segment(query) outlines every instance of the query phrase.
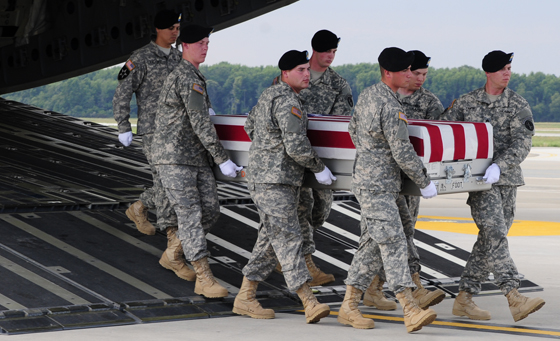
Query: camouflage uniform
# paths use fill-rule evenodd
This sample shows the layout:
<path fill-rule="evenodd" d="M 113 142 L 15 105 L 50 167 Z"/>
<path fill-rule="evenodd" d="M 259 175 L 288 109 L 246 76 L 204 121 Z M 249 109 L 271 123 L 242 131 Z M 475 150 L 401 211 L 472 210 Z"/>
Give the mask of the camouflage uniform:
<path fill-rule="evenodd" d="M 314 173 L 321 172 L 326 167 L 311 146 L 307 136 L 307 116 L 301 111 L 302 105 L 300 99 L 287 83 L 281 82 L 266 89 L 261 95 L 256 106 L 250 112 L 246 122 L 245 129 L 252 141 L 250 149 L 247 175 L 248 185 L 252 198 L 258 208 L 260 219 L 258 238 L 249 261 L 243 269 L 243 274 L 251 281 L 264 281 L 275 268 L 278 258 L 289 289 L 295 291 L 311 279 L 302 252 L 302 233 L 297 218 L 297 200 L 305 168 L 309 168 Z"/>
<path fill-rule="evenodd" d="M 352 95 L 352 91 L 348 82 L 332 69 L 329 66 L 322 75 L 317 79 L 311 81 L 308 88 L 301 91 L 300 96 L 303 102 L 303 109 L 305 113 L 329 116 L 350 116 L 354 105 Z M 315 244 L 313 238 L 313 234 L 315 230 L 323 225 L 330 213 L 333 200 L 333 191 L 329 189 L 313 189 L 303 186 L 300 190 L 300 195 L 298 207 L 298 217 L 303 235 L 303 249 L 304 255 L 312 254 L 315 250 Z"/>
<path fill-rule="evenodd" d="M 215 179 L 210 167 L 211 157 L 218 165 L 229 159 L 218 138 L 217 134 L 208 114 L 209 103 L 205 78 L 196 67 L 186 60 L 182 60 L 175 70 L 171 72 L 165 81 L 160 95 L 156 117 L 156 127 L 152 148 L 154 164 L 160 173 L 164 189 L 178 218 L 178 237 L 181 241 L 186 259 L 191 262 L 209 256 L 206 246 L 205 235 L 219 218 L 219 205 Z"/>
<path fill-rule="evenodd" d="M 153 163 L 151 149 L 155 127 L 155 120 L 158 98 L 165 78 L 178 64 L 181 59 L 181 52 L 172 47 L 168 56 L 153 42 L 149 44 L 135 51 L 122 69 L 119 78 L 119 82 L 113 100 L 114 117 L 118 124 L 119 133 L 131 132 L 131 125 L 129 121 L 130 113 L 130 102 L 135 92 L 138 109 L 138 115 L 137 134 L 142 136 L 143 151 L 151 168 L 153 181 L 153 187 L 140 194 L 140 200 L 145 207 L 157 209 L 158 227 L 163 230 L 170 226 L 177 226 L 177 218 L 172 209 L 161 185 L 161 180 Z M 132 69 L 128 75 L 127 65 Z"/>
<path fill-rule="evenodd" d="M 419 212 L 420 196 L 400 195 L 397 202 L 407 242 L 409 256 L 408 261 L 411 274 L 419 273 L 421 269 L 419 254 L 414 243 L 414 230 Z M 398 95 L 406 116 L 410 119 L 424 119 L 437 120 L 444 110 L 443 106 L 438 98 L 432 92 L 422 87 L 409 96 Z"/>
<path fill-rule="evenodd" d="M 498 182 L 494 183 L 489 191 L 470 192 L 467 203 L 471 208 L 471 214 L 479 230 L 479 234 L 461 277 L 459 290 L 477 294 L 481 288 L 481 282 L 486 280 L 490 272 L 494 273 L 495 282 L 504 294 L 519 286 L 519 278 L 517 269 L 509 253 L 507 234 L 513 222 L 515 209 L 517 187 L 524 185 L 523 175 L 520 165 L 530 152 L 534 130 L 532 113 L 526 100 L 508 88 L 492 103 L 483 87 L 462 96 L 452 104 L 443 115 L 445 119 L 456 121 L 489 122 L 493 127 L 494 146 L 493 161 L 499 166 L 501 174 Z"/>
<path fill-rule="evenodd" d="M 397 201 L 402 185 L 401 169 L 422 189 L 431 183 L 425 169 L 409 140 L 406 117 L 396 95 L 387 84 L 381 82 L 364 90 L 360 95 L 348 129 L 356 150 L 352 184 L 353 191 L 361 206 L 361 234 L 359 248 L 355 254 L 345 283 L 363 291 L 369 287 L 374 277 L 384 265 L 388 284 L 391 290 L 398 293 L 409 287 L 414 287 L 407 264 L 407 246 L 397 206 Z"/>
<path fill-rule="evenodd" d="M 425 88 L 422 87 L 409 96 L 398 95 L 400 100 L 408 118 L 413 119 L 422 119 L 437 120 L 443 112 L 444 108 L 441 102 L 437 97 L 437 96 Z"/>

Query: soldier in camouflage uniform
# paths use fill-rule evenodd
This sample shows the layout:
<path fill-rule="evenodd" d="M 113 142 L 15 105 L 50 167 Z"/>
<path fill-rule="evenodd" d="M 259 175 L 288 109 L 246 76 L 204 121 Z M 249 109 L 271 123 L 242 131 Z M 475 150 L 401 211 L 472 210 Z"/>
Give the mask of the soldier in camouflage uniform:
<path fill-rule="evenodd" d="M 161 88 L 166 77 L 179 63 L 182 53 L 172 46 L 179 35 L 179 25 L 180 15 L 170 10 L 164 10 L 157 13 L 154 20 L 157 35 L 156 40 L 135 51 L 122 68 L 118 77 L 119 82 L 113 100 L 114 117 L 118 124 L 119 140 L 125 147 L 130 145 L 132 138 L 131 125 L 129 121 L 130 105 L 133 94 L 135 94 L 138 108 L 138 117 L 137 134 L 142 136 L 143 151 L 152 170 L 153 187 L 143 192 L 138 200 L 127 209 L 126 214 L 136 225 L 140 232 L 150 235 L 155 234 L 155 228 L 147 219 L 148 209 L 157 209 L 158 228 L 166 231 L 168 239 L 168 245 L 160 260 L 162 266 L 173 271 L 181 278 L 192 281 L 195 277 L 194 273 L 186 264 L 182 256 L 182 248 L 175 234 L 177 227 L 177 218 L 161 185 L 161 180 L 154 164 L 151 149 L 154 137 L 156 108 Z"/>
<path fill-rule="evenodd" d="M 495 282 L 507 298 L 514 321 L 519 321 L 542 307 L 546 303 L 540 298 L 529 298 L 519 294 L 517 289 L 520 283 L 517 269 L 509 253 L 507 235 L 514 218 L 517 187 L 525 184 L 520 164 L 530 152 L 534 130 L 532 112 L 526 100 L 507 87 L 511 76 L 511 65 L 513 53 L 506 54 L 502 51 L 492 51 L 485 56 L 482 63 L 487 79 L 485 86 L 462 96 L 451 105 L 443 115 L 445 119 L 456 121 L 489 122 L 493 127 L 494 144 L 493 162 L 488 168 L 484 176 L 486 183 L 492 183 L 492 188 L 486 191 L 470 192 L 467 203 L 471 208 L 471 214 L 479 230 L 479 234 L 461 277 L 459 288 L 460 292 L 454 303 L 452 314 L 479 320 L 487 320 L 491 318 L 490 313 L 477 307 L 471 297 L 480 291 L 481 283 L 488 278 L 489 272 L 494 274 Z"/>
<path fill-rule="evenodd" d="M 311 42 L 313 53 L 309 61 L 310 65 L 310 86 L 299 93 L 303 103 L 303 110 L 310 115 L 331 116 L 351 116 L 353 105 L 352 91 L 348 82 L 330 67 L 334 59 L 340 39 L 333 33 L 327 30 L 319 30 L 313 37 Z M 333 274 L 326 274 L 317 267 L 312 259 L 312 255 L 315 251 L 315 245 L 313 237 L 314 231 L 323 225 L 330 213 L 333 200 L 333 191 L 329 189 L 314 189 L 307 187 L 301 187 L 298 208 L 298 216 L 303 236 L 303 250 L 308 269 L 313 279 L 309 285 L 314 286 L 326 284 L 335 281 Z M 280 82 L 280 77 L 275 77 L 273 84 Z"/>
<path fill-rule="evenodd" d="M 348 82 L 333 70 L 330 66 L 334 60 L 340 38 L 328 30 L 321 30 L 316 32 L 311 41 L 313 51 L 310 61 L 310 80 L 309 87 L 301 91 L 300 95 L 303 101 L 303 111 L 309 114 L 331 116 L 336 115 L 351 116 L 353 105 L 352 91 Z M 335 280 L 334 276 L 323 272 L 313 262 L 312 255 L 315 251 L 315 244 L 313 238 L 314 231 L 323 225 L 330 213 L 333 200 L 333 191 L 329 189 L 313 189 L 306 187 L 301 187 L 298 209 L 298 217 L 303 235 L 303 251 L 308 269 L 313 279 L 309 285 L 313 286 L 326 284 Z"/>
<path fill-rule="evenodd" d="M 407 118 L 399 101 L 396 92 L 398 88 L 407 86 L 411 76 L 410 68 L 415 54 L 393 47 L 382 50 L 378 59 L 382 75 L 381 82 L 365 89 L 360 95 L 348 129 L 356 150 L 352 184 L 353 191 L 361 206 L 361 234 L 359 247 L 355 254 L 346 280 L 347 288 L 345 298 L 339 311 L 338 322 L 358 328 L 374 328 L 374 320 L 363 318 L 357 307 L 362 294 L 370 285 L 375 275 L 384 267 L 389 287 L 396 295 L 403 308 L 405 325 L 409 333 L 415 331 L 432 322 L 436 318 L 436 314 L 432 309 L 423 310 L 418 307 L 413 298 L 411 290 L 414 286 L 407 264 L 407 245 L 397 206 L 397 200 L 402 186 L 401 169 L 421 190 L 423 197 L 430 198 L 437 195 L 435 185 L 431 182 L 423 165 L 409 140 Z"/>
<path fill-rule="evenodd" d="M 398 89 L 398 96 L 408 119 L 430 119 L 437 120 L 444 110 L 443 106 L 438 98 L 430 91 L 422 87 L 426 79 L 431 58 L 427 57 L 423 52 L 413 49 L 414 60 L 411 66 L 412 77 L 407 87 Z M 430 291 L 424 288 L 421 282 L 419 273 L 421 268 L 419 255 L 414 242 L 414 228 L 419 212 L 420 196 L 399 195 L 397 203 L 407 242 L 408 250 L 408 262 L 412 278 L 417 287 L 413 292 L 413 296 L 419 307 L 424 308 L 440 303 L 445 297 L 445 293 L 441 290 Z M 382 290 L 385 279 L 383 270 L 374 279 L 364 296 L 363 303 L 368 306 L 374 306 L 381 310 L 393 310 L 397 308 L 396 302 L 387 300 L 383 294 Z"/>
<path fill-rule="evenodd" d="M 306 266 L 302 251 L 302 233 L 297 218 L 297 200 L 305 168 L 309 168 L 314 173 L 319 183 L 329 185 L 336 179 L 314 151 L 307 137 L 307 115 L 302 109 L 302 102 L 297 94 L 309 85 L 309 65 L 306 52 L 291 50 L 282 56 L 278 64 L 282 74 L 280 82 L 266 89 L 261 95 L 256 106 L 250 112 L 246 122 L 245 129 L 252 142 L 249 152 L 249 159 L 247 171 L 248 186 L 251 196 L 257 207 L 260 218 L 258 237 L 248 263 L 243 269 L 244 278 L 242 286 L 235 300 L 233 312 L 255 318 L 274 318 L 274 312 L 270 309 L 263 309 L 255 297 L 256 289 L 259 283 L 268 277 L 279 260 L 289 290 L 295 291 L 303 302 L 307 323 L 313 323 L 328 315 L 330 311 L 328 305 L 318 303 L 310 288 L 308 282 L 312 279 Z"/>
<path fill-rule="evenodd" d="M 206 80 L 197 67 L 205 60 L 207 54 L 209 38 L 212 28 L 190 25 L 183 28 L 180 37 L 183 49 L 181 62 L 166 78 L 159 98 L 156 116 L 156 127 L 152 147 L 153 161 L 161 178 L 162 184 L 178 219 L 178 230 L 177 235 L 183 247 L 185 257 L 194 267 L 196 274 L 195 293 L 210 297 L 224 297 L 228 295 L 228 291 L 216 281 L 210 269 L 207 258 L 209 254 L 205 235 L 219 218 L 219 207 L 216 183 L 211 168 L 212 159 L 218 164 L 223 174 L 234 178 L 241 168 L 234 164 L 228 157 L 219 139 L 209 116 L 210 101 L 207 92 Z"/>

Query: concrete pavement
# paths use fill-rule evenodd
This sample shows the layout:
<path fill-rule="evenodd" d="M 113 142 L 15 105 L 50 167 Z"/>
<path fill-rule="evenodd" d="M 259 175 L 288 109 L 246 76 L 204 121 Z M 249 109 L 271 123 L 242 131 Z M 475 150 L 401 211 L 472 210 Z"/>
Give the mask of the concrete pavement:
<path fill-rule="evenodd" d="M 529 336 L 560 339 L 560 272 L 557 266 L 560 253 L 560 148 L 534 148 L 523 165 L 527 185 L 519 189 L 516 219 L 531 222 L 537 225 L 541 222 L 559 223 L 551 225 L 547 235 L 512 236 L 508 238 L 511 252 L 520 272 L 542 287 L 544 291 L 528 293 L 527 296 L 541 296 L 547 303 L 540 311 L 517 323 L 513 322 L 505 297 L 498 294 L 475 298 L 475 302 L 482 308 L 490 310 L 492 314 L 492 321 L 473 321 L 451 315 L 453 300 L 448 298 L 433 308 L 439 315 L 434 323 L 411 335 L 407 334 L 402 321 L 402 311 L 384 312 L 361 306 L 362 313 L 374 318 L 377 326 L 372 330 L 359 330 L 339 324 L 336 320 L 337 306 L 332 306 L 332 315 L 313 325 L 306 325 L 304 316 L 299 312 L 278 313 L 275 320 L 257 320 L 239 316 L 155 323 L 32 334 L 3 336 L 13 340 L 53 341 L 78 340 L 82 341 L 97 340 L 192 340 L 288 340 L 293 339 L 318 340 L 368 340 L 379 337 L 389 337 L 393 340 L 415 339 L 424 340 L 435 338 L 450 340 L 472 339 L 487 340 L 493 339 L 524 340 Z M 432 200 L 422 200 L 420 216 L 440 216 L 452 218 L 470 218 L 470 212 L 465 203 L 467 194 L 442 195 Z M 449 232 L 441 230 L 423 230 L 464 250 L 470 250 L 476 238 L 474 234 Z"/>

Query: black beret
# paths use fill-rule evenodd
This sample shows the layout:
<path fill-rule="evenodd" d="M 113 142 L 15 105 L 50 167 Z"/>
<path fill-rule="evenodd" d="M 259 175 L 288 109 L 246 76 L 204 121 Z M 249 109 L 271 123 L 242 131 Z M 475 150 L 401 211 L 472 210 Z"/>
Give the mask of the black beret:
<path fill-rule="evenodd" d="M 391 72 L 396 72 L 401 71 L 408 68 L 413 63 L 414 59 L 414 54 L 412 51 L 406 52 L 400 48 L 394 47 L 390 47 L 384 49 L 381 53 L 378 58 L 379 65 L 384 69 Z"/>
<path fill-rule="evenodd" d="M 415 53 L 414 54 L 414 60 L 411 66 L 411 71 L 415 71 L 413 70 L 428 68 L 430 63 L 431 57 L 427 57 L 424 53 L 418 50 L 412 50 L 411 52 Z"/>
<path fill-rule="evenodd" d="M 175 12 L 172 10 L 163 10 L 158 12 L 155 16 L 154 21 L 154 26 L 158 29 L 165 29 L 169 28 L 175 24 L 180 22 L 180 15 Z"/>
<path fill-rule="evenodd" d="M 490 73 L 499 71 L 506 65 L 511 63 L 513 58 L 514 52 L 507 54 L 502 51 L 496 50 L 489 53 L 483 58 L 482 65 L 483 70 Z"/>
<path fill-rule="evenodd" d="M 278 63 L 278 67 L 282 70 L 291 70 L 297 66 L 303 64 L 308 63 L 309 59 L 308 58 L 308 52 L 304 51 L 290 50 L 282 55 Z"/>
<path fill-rule="evenodd" d="M 335 34 L 327 30 L 321 30 L 316 32 L 311 41 L 312 49 L 318 52 L 324 52 L 337 47 L 340 40 Z"/>
<path fill-rule="evenodd" d="M 210 36 L 213 31 L 213 27 L 206 27 L 194 24 L 190 25 L 183 27 L 181 27 L 180 39 L 182 43 L 185 43 L 189 44 L 197 42 L 205 38 Z"/>

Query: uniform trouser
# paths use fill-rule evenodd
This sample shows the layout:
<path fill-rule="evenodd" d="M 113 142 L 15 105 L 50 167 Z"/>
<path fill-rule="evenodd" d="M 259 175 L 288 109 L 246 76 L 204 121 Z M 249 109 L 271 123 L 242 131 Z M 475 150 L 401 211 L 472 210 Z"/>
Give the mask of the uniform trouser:
<path fill-rule="evenodd" d="M 274 269 L 278 261 L 282 267 L 282 272 L 284 276 L 289 290 L 295 291 L 308 281 L 312 280 L 307 268 L 302 251 L 302 235 L 297 216 L 297 201 L 299 193 L 299 187 L 281 184 L 255 184 L 249 183 L 250 194 L 257 207 L 260 219 L 258 237 L 247 265 L 243 269 L 243 275 L 252 281 L 264 281 Z"/>
<path fill-rule="evenodd" d="M 303 238 L 303 251 L 304 255 L 313 254 L 315 251 L 315 243 L 313 237 L 314 232 L 317 228 L 321 227 L 329 216 L 333 200 L 333 192 L 329 189 L 314 189 L 306 187 L 301 187 L 300 192 L 298 208 L 298 218 L 300 226 L 302 230 Z"/>
<path fill-rule="evenodd" d="M 420 258 L 417 248 L 414 242 L 415 225 L 419 212 L 420 196 L 399 195 L 397 202 L 398 209 L 407 243 L 408 255 L 408 263 L 411 274 L 418 273 L 421 271 Z M 382 281 L 386 281 L 385 273 L 382 270 L 379 275 Z"/>
<path fill-rule="evenodd" d="M 361 234 L 358 249 L 355 254 L 345 283 L 364 291 L 369 287 L 375 275 L 384 267 L 388 285 L 393 292 L 398 293 L 409 287 L 414 288 L 407 262 L 407 245 L 402 224 L 399 217 L 397 203 L 399 193 L 383 193 L 370 191 L 362 189 L 354 189 L 353 191 L 361 207 Z"/>
<path fill-rule="evenodd" d="M 517 188 L 514 186 L 492 186 L 491 190 L 476 192 L 470 192 L 467 203 L 471 208 L 471 215 L 479 230 L 478 236 L 461 277 L 458 290 L 477 294 L 481 288 L 481 283 L 487 279 L 490 272 L 494 274 L 495 283 L 505 295 L 511 290 L 519 287 L 519 278 L 517 269 L 510 255 L 508 246 L 507 235 L 514 218 Z"/>
<path fill-rule="evenodd" d="M 216 182 L 212 170 L 207 166 L 202 167 L 182 165 L 158 165 L 157 169 L 167 196 L 178 218 L 178 237 L 181 242 L 186 260 L 192 262 L 211 255 L 207 249 L 206 235 L 212 226 L 217 222 L 220 213 Z"/>
<path fill-rule="evenodd" d="M 152 162 L 152 153 L 151 148 L 154 134 L 143 134 L 142 139 L 143 151 L 147 159 L 151 169 L 153 182 L 153 187 L 145 190 L 140 196 L 140 200 L 144 206 L 150 209 L 156 209 L 157 217 L 157 226 L 160 230 L 164 230 L 169 226 L 178 226 L 177 217 L 171 206 L 161 182 L 161 179 L 156 167 Z"/>

